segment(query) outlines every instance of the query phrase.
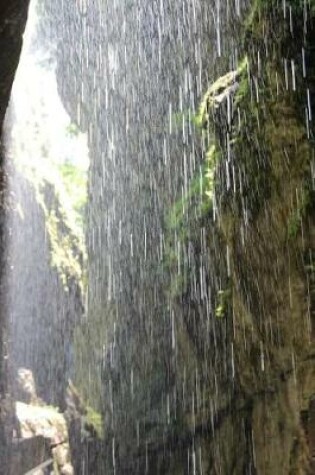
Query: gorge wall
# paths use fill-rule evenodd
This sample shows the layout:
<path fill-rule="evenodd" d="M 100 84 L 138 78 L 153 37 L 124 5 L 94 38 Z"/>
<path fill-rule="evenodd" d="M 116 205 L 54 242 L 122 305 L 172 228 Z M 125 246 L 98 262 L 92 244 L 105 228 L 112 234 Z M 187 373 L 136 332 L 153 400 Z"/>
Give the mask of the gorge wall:
<path fill-rule="evenodd" d="M 60 93 L 73 119 L 88 132 L 91 155 L 88 237 L 89 259 L 89 316 L 81 338 L 90 344 L 84 360 L 90 380 L 89 397 L 102 409 L 107 447 L 103 460 L 109 473 L 177 473 L 283 473 L 304 473 L 311 470 L 313 373 L 313 309 L 314 167 L 312 142 L 313 58 L 313 3 L 268 1 L 236 2 L 232 8 L 229 2 L 142 2 L 100 3 L 92 8 L 84 2 L 57 5 L 52 17 L 63 15 L 74 29 L 58 29 L 59 47 Z"/>
<path fill-rule="evenodd" d="M 0 134 L 2 133 L 2 129 L 4 118 L 10 95 L 11 89 L 19 59 L 22 43 L 22 36 L 24 31 L 27 15 L 28 5 L 28 1 L 20 0 L 15 0 L 9 3 L 4 0 L 0 1 L 0 57 L 1 61 L 0 80 Z M 0 266 L 1 270 L 0 281 L 0 298 L 1 302 L 0 323 L 0 406 L 1 410 L 0 421 L 0 459 L 5 460 L 7 449 L 7 437 L 4 420 L 8 417 L 6 407 L 10 404 L 7 400 L 8 387 L 6 362 L 7 363 L 7 345 L 5 305 L 5 294 L 3 274 L 5 266 L 5 237 L 4 233 L 5 223 L 5 191 L 6 181 L 3 166 L 3 158 L 2 141 L 0 137 L 0 189 L 1 193 L 0 216 Z M 3 463 L 0 472 L 5 473 L 5 463 Z"/>
<path fill-rule="evenodd" d="M 314 94 L 315 6 L 313 1 L 256 0 L 239 2 L 181 1 L 43 2 L 47 28 L 57 42 L 59 92 L 73 121 L 88 134 L 91 159 L 87 232 L 89 271 L 88 319 L 77 326 L 75 340 L 77 355 L 76 381 L 83 396 L 103 413 L 104 437 L 99 473 L 202 474 L 306 474 L 314 471 L 314 278 Z"/>
<path fill-rule="evenodd" d="M 80 323 L 84 312 L 83 267 L 83 248 L 70 223 L 69 218 L 60 201 L 60 197 L 53 183 L 43 180 L 39 185 L 13 168 L 10 175 L 12 199 L 12 211 L 8 213 L 8 223 L 10 243 L 8 244 L 10 268 L 7 277 L 8 292 L 7 303 L 10 322 L 10 358 L 12 369 L 16 375 L 19 367 L 31 368 L 35 377 L 39 396 L 45 401 L 62 409 L 65 409 L 65 393 L 69 379 L 73 378 L 74 351 L 73 342 L 74 328 Z"/>
<path fill-rule="evenodd" d="M 66 409 L 65 394 L 68 380 L 73 374 L 73 329 L 83 316 L 83 247 L 62 204 L 54 182 L 46 179 L 40 180 L 20 169 L 17 154 L 17 147 L 12 146 L 12 127 L 16 118 L 16 112 L 12 103 L 0 142 L 1 150 L 1 253 L 0 378 L 0 473 L 9 474 L 14 422 L 14 400 L 17 396 L 14 381 L 19 367 L 28 367 L 34 372 L 40 396 L 47 403 Z M 22 38 L 27 16 L 28 2 L 0 3 L 0 45 L 1 49 L 0 94 L 0 124 L 2 130 L 22 45 Z M 40 158 L 36 156 L 34 162 Z"/>

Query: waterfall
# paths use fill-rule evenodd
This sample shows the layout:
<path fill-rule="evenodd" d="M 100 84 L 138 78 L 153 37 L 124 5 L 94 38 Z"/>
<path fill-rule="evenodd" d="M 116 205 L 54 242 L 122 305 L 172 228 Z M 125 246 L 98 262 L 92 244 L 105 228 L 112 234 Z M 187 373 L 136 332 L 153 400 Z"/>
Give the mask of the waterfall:
<path fill-rule="evenodd" d="M 72 123 L 60 100 L 57 89 L 55 52 L 53 43 L 41 32 L 39 2 L 33 1 L 30 6 L 29 19 L 24 39 L 24 46 L 11 97 L 11 101 L 7 116 L 7 128 L 6 148 L 8 159 L 9 189 L 11 210 L 8 215 L 8 279 L 7 308 L 10 325 L 10 352 L 14 368 L 27 367 L 33 370 L 41 396 L 48 402 L 64 405 L 64 393 L 67 380 L 72 374 L 73 332 L 82 315 L 84 299 L 82 282 L 84 246 L 83 222 L 88 162 L 88 151 L 86 137 Z"/>
<path fill-rule="evenodd" d="M 7 171 L 9 178 L 7 303 L 10 337 L 8 350 L 13 374 L 21 367 L 32 369 L 42 401 L 58 406 L 67 419 L 73 468 L 77 474 L 245 474 L 312 473 L 314 442 L 314 248 L 314 31 L 315 11 L 311 1 L 189 0 L 35 0 L 31 3 L 27 33 L 6 122 Z"/>

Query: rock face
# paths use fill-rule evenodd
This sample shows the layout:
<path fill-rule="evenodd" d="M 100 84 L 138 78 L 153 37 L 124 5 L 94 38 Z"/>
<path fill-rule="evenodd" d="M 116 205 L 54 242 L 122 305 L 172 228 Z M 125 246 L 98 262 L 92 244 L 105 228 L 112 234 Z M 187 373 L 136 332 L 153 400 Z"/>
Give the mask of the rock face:
<path fill-rule="evenodd" d="M 3 169 L 3 152 L 1 144 L 2 127 L 6 110 L 9 100 L 12 85 L 17 65 L 19 60 L 22 43 L 22 36 L 24 31 L 27 15 L 29 1 L 25 0 L 13 0 L 9 2 L 5 0 L 0 0 L 0 59 L 1 63 L 0 78 L 0 175 L 0 262 L 1 273 L 0 276 L 0 299 L 1 303 L 0 322 L 0 407 L 1 411 L 0 420 L 0 457 L 1 463 L 0 474 L 5 473 L 6 469 L 5 463 L 6 459 L 7 436 L 4 428 L 6 424 L 4 422 L 7 416 L 7 411 L 10 412 L 9 403 L 5 402 L 8 393 L 6 360 L 7 356 L 7 348 L 4 343 L 7 339 L 6 330 L 5 299 L 5 291 L 3 279 L 3 271 L 5 267 L 5 255 L 4 251 L 5 245 L 4 225 L 5 219 L 5 208 L 4 204 L 5 188 L 6 182 Z"/>
<path fill-rule="evenodd" d="M 11 364 L 16 368 L 25 365 L 32 369 L 37 382 L 38 395 L 48 403 L 65 409 L 65 393 L 69 378 L 73 369 L 73 334 L 75 325 L 80 322 L 83 312 L 82 265 L 82 250 L 78 240 L 67 220 L 67 216 L 61 204 L 54 185 L 45 181 L 39 184 L 32 183 L 31 180 L 12 170 L 13 177 L 12 184 L 13 209 L 8 216 L 9 232 L 16 236 L 10 241 L 9 251 L 11 268 L 8 272 L 8 307 L 10 311 L 12 335 L 10 349 Z M 23 234 L 19 232 L 23 227 Z"/>
<path fill-rule="evenodd" d="M 37 393 L 34 378 L 31 370 L 23 368 L 19 368 L 17 377 L 15 395 L 18 398 L 15 405 L 16 428 L 15 426 L 16 437 L 13 441 L 13 447 L 17 446 L 10 466 L 10 474 L 23 473 L 33 468 L 37 464 L 44 462 L 48 459 L 52 458 L 54 462 L 54 470 L 61 474 L 74 474 L 73 468 L 71 462 L 71 457 L 67 424 L 65 416 L 59 412 L 57 408 L 47 405 L 37 397 Z M 47 448 L 41 459 L 35 444 L 32 449 L 32 440 L 38 440 L 39 448 L 43 439 Z M 25 460 L 19 455 L 23 455 L 23 444 L 29 449 Z M 34 459 L 28 467 L 27 460 L 31 458 L 33 452 Z M 28 439 L 30 442 L 27 446 Z M 23 472 L 23 465 L 25 468 Z"/>
<path fill-rule="evenodd" d="M 105 2 L 85 8 L 73 1 L 50 4 L 51 19 L 64 18 L 70 28 L 59 28 L 59 87 L 65 106 L 78 125 L 88 131 L 91 155 L 88 239 L 90 274 L 88 323 L 82 327 L 81 350 L 84 358 L 81 388 L 89 377 L 89 394 L 104 411 L 107 452 L 105 460 L 106 473 L 224 473 L 282 473 L 304 473 L 310 470 L 309 442 L 312 419 L 308 410 L 313 389 L 313 306 L 314 177 L 312 121 L 313 79 L 314 11 L 308 2 L 271 1 L 193 2 L 172 1 L 156 2 Z M 213 84 L 205 96 L 198 116 L 198 103 L 209 82 Z"/>
<path fill-rule="evenodd" d="M 51 448 L 51 453 L 57 468 L 61 474 L 75 474 L 71 464 L 68 431 L 66 421 L 63 415 L 55 408 L 44 406 L 38 406 L 30 404 L 26 404 L 21 402 L 16 402 L 16 416 L 18 424 L 19 434 L 20 438 L 25 439 L 41 436 L 46 440 Z"/>
<path fill-rule="evenodd" d="M 67 390 L 66 402 L 67 406 L 65 414 L 68 426 L 71 453 L 71 457 L 74 469 L 76 475 L 89 474 L 102 475 L 103 471 L 103 455 L 105 448 L 103 433 L 102 420 L 100 414 L 98 414 L 90 407 L 85 404 L 82 399 L 77 390 L 70 380 Z"/>
<path fill-rule="evenodd" d="M 9 197 L 5 189 L 7 178 L 3 172 L 2 148 L 1 150 L 0 220 L 1 264 L 0 367 L 0 458 L 1 462 L 0 473 L 6 473 L 5 461 L 9 460 L 9 455 L 5 452 L 6 446 L 5 439 L 10 440 L 12 436 L 13 422 L 13 405 L 8 393 L 17 389 L 8 387 L 7 364 L 10 359 L 11 370 L 25 364 L 32 368 L 38 382 L 39 395 L 51 403 L 64 405 L 64 395 L 72 361 L 72 338 L 75 321 L 79 320 L 83 312 L 82 295 L 82 252 L 78 245 L 76 236 L 70 231 L 54 189 L 51 183 L 42 183 L 40 191 L 28 179 L 18 176 L 14 192 Z M 0 1 L 0 57 L 1 61 L 0 82 L 0 126 L 1 130 L 22 43 L 22 37 L 27 15 L 28 1 L 16 1 L 10 2 Z M 32 374 L 23 370 L 24 388 L 16 395 L 29 404 L 39 401 L 32 382 Z M 15 242 L 15 247 L 10 247 L 4 229 L 4 224 L 9 234 L 14 233 L 18 238 Z M 5 321 L 9 313 L 11 318 L 13 338 L 7 335 Z M 12 163 L 6 163 L 6 168 L 11 178 L 16 172 Z M 29 246 L 22 240 L 20 230 L 24 228 Z M 4 280 L 2 273 L 4 268 L 9 271 Z M 11 313 L 13 300 L 17 304 Z"/>
<path fill-rule="evenodd" d="M 15 392 L 15 399 L 21 402 L 28 404 L 34 404 L 38 401 L 38 397 L 36 392 L 36 388 L 33 374 L 31 370 L 24 368 L 19 368 L 17 376 L 17 382 L 16 384 L 17 388 Z"/>
<path fill-rule="evenodd" d="M 51 21 L 58 17 L 57 26 L 65 21 L 70 28 L 58 28 L 59 89 L 65 105 L 71 116 L 89 135 L 89 148 L 91 157 L 88 237 L 89 247 L 89 317 L 82 329 L 81 350 L 82 356 L 80 387 L 106 415 L 104 427 L 107 438 L 106 472 L 111 473 L 115 462 L 117 471 L 131 473 L 130 461 L 139 472 L 145 470 L 145 445 L 161 445 L 165 434 L 176 432 L 182 421 L 175 422 L 185 378 L 184 364 L 178 371 L 175 351 L 170 334 L 174 313 L 173 304 L 164 290 L 171 277 L 162 271 L 165 250 L 164 217 L 178 193 L 187 193 L 188 184 L 194 175 L 200 172 L 203 153 L 193 122 L 202 88 L 208 84 L 208 71 L 201 66 L 206 60 L 210 70 L 218 53 L 211 48 L 215 44 L 211 2 L 198 0 L 194 3 L 171 0 L 159 8 L 156 2 L 102 2 L 87 9 L 73 1 L 49 3 L 47 11 L 51 13 Z M 195 358 L 188 356 L 186 408 L 193 407 L 191 390 L 195 385 Z M 141 455 L 133 462 L 130 454 L 138 450 L 137 443 L 141 446 Z M 181 348 L 191 346 L 184 329 Z M 228 45 L 222 34 L 222 49 Z"/>
<path fill-rule="evenodd" d="M 246 410 L 228 417 L 217 431 L 212 445 L 213 451 L 212 470 L 215 474 L 218 466 L 226 473 L 250 473 L 253 466 L 258 474 L 288 473 L 292 474 L 313 473 L 312 447 L 313 443 L 312 427 L 314 419 L 312 404 L 314 393 L 314 231 L 314 131 L 311 118 L 314 112 L 314 9 L 303 7 L 302 2 L 294 2 L 294 22 L 296 26 L 294 36 L 285 12 L 273 1 L 254 4 L 244 28 L 244 60 L 239 69 L 218 79 L 206 95 L 201 110 L 201 121 L 208 133 L 215 137 L 215 147 L 212 151 L 215 180 L 207 184 L 211 190 L 217 219 L 215 226 L 227 251 L 226 265 L 229 269 L 225 298 L 222 325 L 231 325 L 227 337 L 232 349 L 230 370 Z M 291 78 L 286 75 L 286 60 L 291 64 Z M 242 412 L 243 436 L 237 429 Z M 215 444 L 221 440 L 219 453 L 215 454 Z M 241 457 L 247 450 L 247 458 Z"/>
<path fill-rule="evenodd" d="M 50 21 L 58 21 L 60 89 L 66 108 L 81 127 L 88 131 L 91 154 L 89 228 L 90 290 L 88 319 L 81 332 L 82 371 L 80 385 L 104 412 L 105 458 L 98 464 L 99 473 L 202 474 L 297 474 L 312 473 L 314 369 L 314 149 L 313 137 L 314 97 L 314 9 L 311 2 L 246 1 L 233 3 L 238 11 L 220 10 L 221 18 L 237 18 L 237 27 L 222 26 L 212 9 L 225 2 L 132 2 L 95 2 L 85 9 L 85 2 L 49 2 Z M 213 82 L 197 115 L 197 103 L 208 82 L 204 71 L 209 69 Z M 215 72 L 223 75 L 215 82 Z"/>
<path fill-rule="evenodd" d="M 12 0 L 10 3 L 5 0 L 1 0 L 0 5 L 0 60 L 2 65 L 0 75 L 0 131 L 2 128 L 4 117 L 9 101 L 12 86 L 16 70 L 19 60 L 22 44 L 22 37 L 26 23 L 28 7 L 29 2 L 22 0 Z"/>
<path fill-rule="evenodd" d="M 40 435 L 49 440 L 52 446 L 57 446 L 68 442 L 67 426 L 63 415 L 59 413 L 57 409 L 51 407 L 28 404 L 17 401 L 16 404 L 16 414 L 19 427 L 20 436 L 23 438 L 29 438 L 35 436 Z M 64 464 L 68 461 L 67 459 Z"/>

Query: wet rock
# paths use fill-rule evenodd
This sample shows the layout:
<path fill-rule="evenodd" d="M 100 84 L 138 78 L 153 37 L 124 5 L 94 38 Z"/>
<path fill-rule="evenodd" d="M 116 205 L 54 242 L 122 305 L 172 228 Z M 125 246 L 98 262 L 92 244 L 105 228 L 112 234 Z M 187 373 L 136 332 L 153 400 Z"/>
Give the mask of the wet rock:
<path fill-rule="evenodd" d="M 208 92 L 205 96 L 201 108 L 201 112 L 202 116 L 206 119 L 205 112 L 209 113 L 213 109 L 217 109 L 221 107 L 224 102 L 230 99 L 232 102 L 234 94 L 238 91 L 239 86 L 240 70 L 234 70 L 236 71 L 231 71 L 221 77 L 209 88 Z"/>
<path fill-rule="evenodd" d="M 1 1 L 0 6 L 0 60 L 1 64 L 0 79 L 0 130 L 1 132 L 5 112 L 8 104 L 12 85 L 19 59 L 22 45 L 22 37 L 26 21 L 29 1 L 18 0 L 14 0 L 10 2 L 5 2 Z"/>
<path fill-rule="evenodd" d="M 35 404 L 39 401 L 37 396 L 35 382 L 33 374 L 31 370 L 23 368 L 20 368 L 18 371 L 16 388 L 16 392 L 15 396 L 16 400 L 29 404 Z"/>
<path fill-rule="evenodd" d="M 14 184 L 13 188 L 15 209 L 21 204 L 22 214 L 13 210 L 8 218 L 13 229 L 24 229 L 23 234 L 18 234 L 11 245 L 11 268 L 8 277 L 12 298 L 10 305 L 14 309 L 11 313 L 11 331 L 14 336 L 11 340 L 10 351 L 14 365 L 30 368 L 33 372 L 37 387 L 37 392 L 44 401 L 64 409 L 65 403 L 65 393 L 74 351 L 73 342 L 74 326 L 81 320 L 83 312 L 82 267 L 82 251 L 75 233 L 69 224 L 69 220 L 53 183 L 49 183 L 43 179 L 40 189 L 30 177 L 24 177 L 14 169 Z M 24 223 L 34 223 L 28 227 Z M 56 354 L 56 347 L 61 349 Z M 29 402 L 23 398 L 22 401 Z"/>
<path fill-rule="evenodd" d="M 22 43 L 22 37 L 26 21 L 29 0 L 13 0 L 9 2 L 0 1 L 0 62 L 1 66 L 0 71 L 0 164 L 1 168 L 3 164 L 2 135 L 2 127 L 10 95 L 16 69 L 18 64 Z M 12 429 L 10 420 L 13 416 L 13 406 L 10 400 L 7 376 L 7 345 L 4 343 L 7 337 L 6 333 L 5 296 L 6 291 L 3 280 L 3 272 L 6 260 L 4 226 L 5 212 L 4 199 L 5 195 L 6 179 L 3 169 L 0 169 L 0 261 L 1 265 L 0 280 L 0 299 L 1 303 L 0 308 L 0 457 L 1 463 L 0 474 L 6 473 L 6 464 L 8 456 L 9 439 Z"/>
<path fill-rule="evenodd" d="M 20 437 L 23 439 L 33 438 L 35 436 L 41 436 L 48 440 L 52 450 L 53 459 L 60 470 L 66 467 L 66 470 L 70 470 L 72 466 L 70 462 L 70 454 L 68 430 L 65 418 L 57 409 L 49 406 L 38 406 L 21 402 L 16 402 L 16 415 L 19 426 Z"/>
<path fill-rule="evenodd" d="M 10 464 L 10 468 L 6 474 L 7 475 L 23 475 L 31 470 L 35 467 L 51 459 L 51 452 L 48 441 L 42 436 L 36 436 L 26 439 L 13 439 Z"/>
<path fill-rule="evenodd" d="M 62 467 L 60 472 L 61 474 L 62 475 L 74 475 L 74 471 L 72 465 L 68 463 L 69 464 L 66 464 Z"/>
<path fill-rule="evenodd" d="M 103 434 L 103 424 L 101 415 L 85 404 L 79 392 L 73 383 L 70 380 L 66 393 L 66 401 L 67 407 L 65 414 L 68 426 L 71 455 L 71 459 L 74 469 L 74 474 L 79 475 L 86 473 L 101 473 L 102 468 L 104 447 Z"/>
<path fill-rule="evenodd" d="M 60 445 L 59 445 L 55 448 L 52 451 L 54 458 L 58 465 L 59 466 L 63 467 L 64 466 L 70 462 L 69 457 L 69 448 L 66 444 L 62 444 Z"/>
<path fill-rule="evenodd" d="M 48 406 L 37 406 L 20 402 L 16 402 L 16 414 L 19 425 L 22 438 L 27 438 L 36 435 L 41 435 L 50 440 L 52 445 L 57 445 L 67 441 L 68 435 L 66 422 L 63 415 L 55 408 Z"/>

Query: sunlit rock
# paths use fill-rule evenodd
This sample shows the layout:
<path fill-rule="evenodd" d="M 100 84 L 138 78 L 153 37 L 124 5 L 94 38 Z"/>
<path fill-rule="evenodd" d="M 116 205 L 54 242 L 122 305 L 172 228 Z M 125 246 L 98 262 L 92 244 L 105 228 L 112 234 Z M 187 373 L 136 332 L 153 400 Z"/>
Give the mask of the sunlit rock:
<path fill-rule="evenodd" d="M 17 401 L 16 404 L 16 416 L 18 424 L 20 436 L 23 439 L 31 438 L 35 436 L 42 436 L 49 441 L 51 447 L 54 460 L 60 470 L 66 467 L 66 470 L 70 470 L 71 465 L 70 460 L 70 453 L 68 431 L 65 417 L 55 408 L 47 406 L 36 406 L 32 404 L 27 404 Z"/>
<path fill-rule="evenodd" d="M 36 404 L 38 401 L 38 397 L 36 392 L 36 388 L 33 374 L 31 370 L 23 368 L 18 369 L 16 389 L 15 397 L 18 401 L 23 402 L 29 404 Z"/>
<path fill-rule="evenodd" d="M 71 464 L 67 463 L 68 464 L 63 465 L 60 470 L 61 475 L 75 475 L 73 468 Z"/>

